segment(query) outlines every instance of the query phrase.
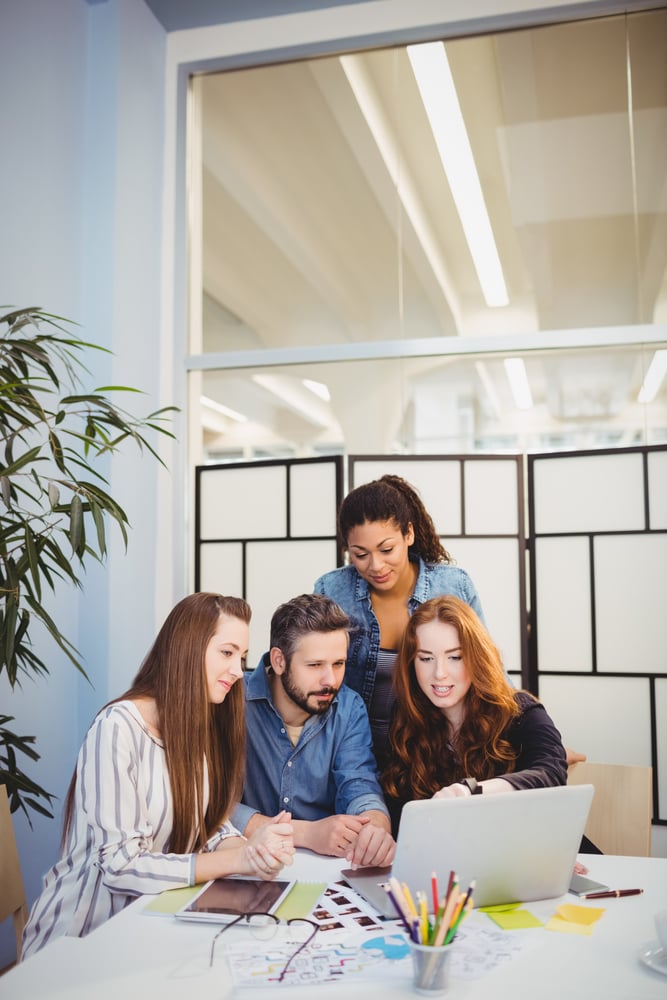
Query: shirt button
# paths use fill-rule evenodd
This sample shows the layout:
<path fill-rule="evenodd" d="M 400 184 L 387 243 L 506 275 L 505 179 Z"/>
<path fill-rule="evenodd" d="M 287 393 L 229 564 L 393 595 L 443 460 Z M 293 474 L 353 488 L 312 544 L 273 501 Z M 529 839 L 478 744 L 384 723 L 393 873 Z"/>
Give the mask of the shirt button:
<path fill-rule="evenodd" d="M 291 767 L 293 762 L 290 760 L 287 765 L 289 767 Z"/>
<path fill-rule="evenodd" d="M 280 730 L 282 734 L 285 734 L 286 732 L 285 728 L 281 728 L 281 730 Z"/>
<path fill-rule="evenodd" d="M 289 797 L 284 797 L 283 800 L 283 801 L 286 805 L 289 801 Z"/>

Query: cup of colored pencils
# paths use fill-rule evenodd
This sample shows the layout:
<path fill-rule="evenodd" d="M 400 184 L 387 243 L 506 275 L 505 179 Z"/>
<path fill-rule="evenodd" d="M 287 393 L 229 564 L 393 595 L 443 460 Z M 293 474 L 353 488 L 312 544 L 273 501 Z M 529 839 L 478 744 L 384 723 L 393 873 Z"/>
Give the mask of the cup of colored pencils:
<path fill-rule="evenodd" d="M 451 953 L 451 945 L 461 924 L 473 907 L 474 880 L 464 892 L 459 888 L 459 881 L 455 872 L 450 872 L 447 889 L 443 896 L 439 896 L 436 874 L 432 874 L 432 913 L 429 914 L 429 903 L 427 893 L 419 890 L 413 895 L 408 886 L 392 878 L 386 887 L 398 917 L 409 935 L 413 965 L 413 986 L 417 993 L 433 996 L 447 990 L 449 960 Z"/>

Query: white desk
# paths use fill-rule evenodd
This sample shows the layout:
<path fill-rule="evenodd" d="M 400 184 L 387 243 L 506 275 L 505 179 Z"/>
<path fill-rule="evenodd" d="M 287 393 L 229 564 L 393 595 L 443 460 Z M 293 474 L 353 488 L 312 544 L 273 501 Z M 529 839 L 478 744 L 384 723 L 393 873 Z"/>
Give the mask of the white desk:
<path fill-rule="evenodd" d="M 215 928 L 142 913 L 146 900 L 141 899 L 84 939 L 60 938 L 0 979 L 0 1000 L 222 1000 L 233 997 L 245 1000 L 266 1000 L 270 994 L 292 1000 L 295 989 L 234 990 L 222 961 L 207 969 L 207 958 Z M 525 932 L 535 936 L 524 952 L 477 980 L 452 979 L 447 1000 L 565 1000 L 667 1000 L 667 977 L 644 966 L 637 957 L 642 946 L 655 940 L 654 913 L 667 905 L 667 859 L 584 856 L 592 877 L 615 887 L 644 887 L 643 896 L 593 901 L 583 905 L 603 906 L 606 911 L 589 938 L 540 930 Z M 393 975 L 388 961 L 377 981 L 345 982 L 296 990 L 297 998 L 343 997 L 347 1000 L 414 996 L 409 974 Z M 341 868 L 339 862 L 301 852 L 291 873 L 305 879 L 335 881 Z M 580 902 L 573 896 L 525 904 L 540 919 L 548 920 L 560 902 Z M 470 919 L 489 920 L 481 914 L 474 914 Z M 241 930 L 232 929 L 227 934 L 243 934 Z M 197 975 L 190 973 L 196 963 Z"/>

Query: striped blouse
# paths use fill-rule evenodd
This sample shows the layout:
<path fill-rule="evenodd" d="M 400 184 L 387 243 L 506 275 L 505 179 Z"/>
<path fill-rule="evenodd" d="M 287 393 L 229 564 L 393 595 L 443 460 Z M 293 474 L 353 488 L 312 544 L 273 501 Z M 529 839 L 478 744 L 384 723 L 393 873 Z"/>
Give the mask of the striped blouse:
<path fill-rule="evenodd" d="M 172 797 L 163 744 L 150 732 L 133 701 L 122 701 L 103 709 L 94 720 L 79 751 L 73 820 L 62 856 L 45 876 L 43 889 L 33 906 L 24 932 L 22 958 L 29 956 L 60 935 L 84 936 L 130 903 L 137 896 L 194 884 L 196 854 L 174 854 L 167 851 L 172 825 Z M 225 823 L 206 845 L 206 850 L 214 850 L 225 837 L 241 835 L 231 823 Z"/>

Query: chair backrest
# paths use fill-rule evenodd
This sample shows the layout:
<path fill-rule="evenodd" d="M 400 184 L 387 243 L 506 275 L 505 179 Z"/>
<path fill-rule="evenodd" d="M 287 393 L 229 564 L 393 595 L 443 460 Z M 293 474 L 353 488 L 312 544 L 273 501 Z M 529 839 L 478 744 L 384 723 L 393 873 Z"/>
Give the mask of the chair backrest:
<path fill-rule="evenodd" d="M 0 785 L 0 922 L 11 916 L 13 917 L 16 937 L 16 961 L 20 961 L 23 930 L 28 918 L 27 905 L 13 825 L 10 811 L 6 785 Z"/>
<path fill-rule="evenodd" d="M 651 856 L 652 788 L 652 769 L 647 767 L 586 762 L 573 763 L 568 770 L 568 784 L 593 784 L 595 792 L 584 834 L 604 853 L 614 855 Z"/>

